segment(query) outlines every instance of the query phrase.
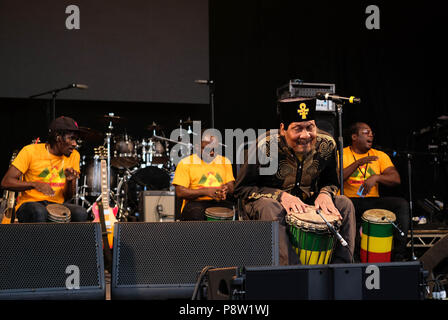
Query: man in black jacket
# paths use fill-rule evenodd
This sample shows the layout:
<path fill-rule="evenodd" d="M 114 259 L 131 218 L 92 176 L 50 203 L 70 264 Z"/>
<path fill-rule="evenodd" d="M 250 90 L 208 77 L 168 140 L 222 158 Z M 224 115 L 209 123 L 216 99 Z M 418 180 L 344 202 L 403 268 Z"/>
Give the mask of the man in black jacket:
<path fill-rule="evenodd" d="M 340 234 L 348 244 L 345 248 L 337 242 L 333 255 L 332 263 L 351 263 L 353 258 L 355 231 L 355 214 L 352 202 L 346 196 L 336 196 L 339 186 L 336 151 L 336 142 L 329 134 L 317 128 L 314 120 L 316 101 L 312 99 L 295 98 L 280 102 L 278 106 L 280 129 L 268 131 L 266 135 L 258 138 L 257 143 L 249 150 L 248 157 L 241 169 L 236 180 L 235 195 L 241 199 L 243 208 L 247 219 L 268 220 L 279 220 L 280 260 L 280 265 L 295 264 L 299 263 L 299 259 L 291 244 L 286 219 L 287 213 L 293 211 L 299 214 L 304 212 L 309 205 L 313 205 L 323 213 L 335 216 L 341 220 Z M 270 159 L 269 166 L 276 165 L 276 169 L 269 173 L 266 158 Z"/>

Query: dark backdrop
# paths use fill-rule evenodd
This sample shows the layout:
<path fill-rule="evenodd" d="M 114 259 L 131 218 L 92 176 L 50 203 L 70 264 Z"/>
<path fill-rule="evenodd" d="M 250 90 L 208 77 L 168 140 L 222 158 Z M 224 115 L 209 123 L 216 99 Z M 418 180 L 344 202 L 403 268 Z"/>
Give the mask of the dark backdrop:
<path fill-rule="evenodd" d="M 215 126 L 220 129 L 229 128 L 277 128 L 275 117 L 276 89 L 292 79 L 301 79 L 306 82 L 336 83 L 336 93 L 345 96 L 355 95 L 363 100 L 360 105 L 344 107 L 343 118 L 344 128 L 354 121 L 364 121 L 370 124 L 376 134 L 374 143 L 394 150 L 427 152 L 429 145 L 436 145 L 441 154 L 437 157 L 438 165 L 434 163 L 435 157 L 427 154 L 414 154 L 412 160 L 415 197 L 425 197 L 437 193 L 446 198 L 444 150 L 447 141 L 443 121 L 437 121 L 438 117 L 447 113 L 447 66 L 443 43 L 447 32 L 446 24 L 448 13 L 439 0 L 411 3 L 407 1 L 338 1 L 275 1 L 271 0 L 221 1 L 209 0 L 210 38 L 210 78 L 215 81 Z M 58 113 L 72 114 L 82 125 L 102 129 L 97 117 L 110 111 L 129 118 L 129 129 L 137 130 L 136 135 L 145 135 L 144 127 L 154 120 L 172 128 L 179 119 L 187 116 L 208 121 L 210 116 L 208 105 L 77 101 L 59 101 Z M 4 152 L 0 171 L 5 172 L 11 148 L 19 146 L 35 136 L 35 132 L 44 132 L 42 127 L 46 120 L 45 101 L 32 101 L 25 99 L 1 99 L 0 109 L 2 120 L 2 144 Z M 368 16 L 364 11 L 372 3 L 380 8 L 380 30 L 366 30 L 365 21 Z M 408 196 L 407 158 L 400 153 L 393 160 L 401 173 L 403 184 L 397 192 Z M 437 123 L 441 126 L 438 131 L 432 131 L 414 137 L 413 132 Z"/>

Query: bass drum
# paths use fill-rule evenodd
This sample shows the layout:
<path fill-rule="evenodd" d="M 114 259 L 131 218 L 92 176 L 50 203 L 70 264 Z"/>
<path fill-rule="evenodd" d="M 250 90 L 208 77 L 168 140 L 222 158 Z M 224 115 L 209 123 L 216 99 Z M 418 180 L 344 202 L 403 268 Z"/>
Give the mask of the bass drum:
<path fill-rule="evenodd" d="M 98 197 L 101 193 L 101 159 L 91 159 L 87 164 L 85 171 L 87 190 L 86 188 L 87 196 Z M 110 185 L 110 189 L 112 190 L 117 187 L 116 177 L 117 173 L 115 168 L 111 166 L 110 177 L 111 180 Z"/>
<path fill-rule="evenodd" d="M 129 203 L 132 207 L 136 208 L 138 207 L 139 195 L 142 191 L 148 190 L 169 190 L 170 186 L 170 175 L 168 171 L 154 166 L 150 166 L 148 167 L 142 168 L 135 172 L 130 179 L 128 183 L 128 197 Z"/>

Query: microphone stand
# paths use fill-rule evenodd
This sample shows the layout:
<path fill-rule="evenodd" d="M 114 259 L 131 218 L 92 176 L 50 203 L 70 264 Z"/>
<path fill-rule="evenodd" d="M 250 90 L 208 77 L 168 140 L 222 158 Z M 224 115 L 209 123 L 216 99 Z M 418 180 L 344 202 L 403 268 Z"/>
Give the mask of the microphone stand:
<path fill-rule="evenodd" d="M 50 117 L 50 121 L 54 120 L 56 117 L 56 99 L 57 95 L 60 91 L 76 88 L 76 84 L 71 84 L 65 87 L 54 89 L 47 91 L 41 93 L 35 94 L 29 97 L 30 98 L 32 99 L 37 97 L 49 94 L 53 95 L 52 96 L 51 108 Z"/>
<path fill-rule="evenodd" d="M 339 164 L 340 184 L 340 194 L 344 196 L 344 187 L 343 168 L 343 149 L 344 145 L 343 141 L 342 124 L 342 110 L 343 104 L 341 103 L 336 103 L 336 106 L 338 118 L 338 138 L 339 158 Z"/>
<path fill-rule="evenodd" d="M 408 162 L 408 180 L 409 200 L 409 209 L 410 221 L 411 241 L 411 259 L 414 261 L 418 260 L 417 259 L 415 255 L 414 248 L 414 244 L 413 223 L 413 210 L 412 189 L 412 185 L 411 181 L 412 177 L 412 163 L 411 165 L 412 159 L 412 154 L 408 152 L 406 155 Z"/>

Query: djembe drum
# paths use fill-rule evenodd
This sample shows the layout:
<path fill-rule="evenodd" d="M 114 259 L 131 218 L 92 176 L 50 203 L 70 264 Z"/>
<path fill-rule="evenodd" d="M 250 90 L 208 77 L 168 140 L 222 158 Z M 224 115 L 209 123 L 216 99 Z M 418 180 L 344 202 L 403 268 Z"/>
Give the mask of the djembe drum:
<path fill-rule="evenodd" d="M 234 220 L 234 213 L 233 209 L 228 208 L 224 207 L 210 207 L 205 210 L 206 221 L 217 221 L 230 220 Z"/>
<path fill-rule="evenodd" d="M 382 209 L 372 209 L 364 212 L 362 216 L 362 227 L 360 256 L 361 262 L 391 262 L 391 254 L 393 239 L 393 227 L 392 223 L 397 219 L 394 213 L 390 211 Z"/>
<path fill-rule="evenodd" d="M 69 209 L 65 206 L 61 204 L 47 204 L 46 208 L 48 212 L 48 220 L 52 222 L 63 223 L 72 221 L 71 220 L 71 213 Z"/>
<path fill-rule="evenodd" d="M 316 212 L 315 207 L 309 206 L 305 213 L 290 212 L 286 217 L 286 221 L 289 226 L 290 240 L 293 247 L 299 256 L 301 263 L 305 265 L 320 264 L 328 264 L 331 258 L 335 244 L 335 239 L 333 234 L 320 216 Z M 341 222 L 337 216 L 325 214 L 321 212 L 325 219 L 338 231 Z"/>

